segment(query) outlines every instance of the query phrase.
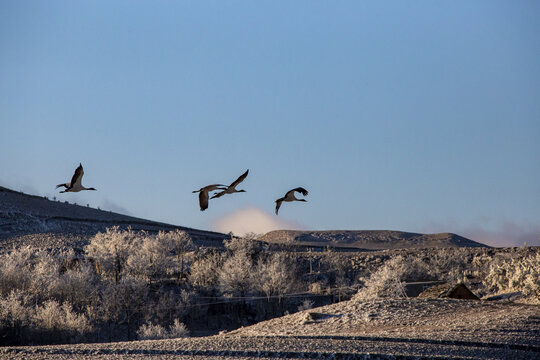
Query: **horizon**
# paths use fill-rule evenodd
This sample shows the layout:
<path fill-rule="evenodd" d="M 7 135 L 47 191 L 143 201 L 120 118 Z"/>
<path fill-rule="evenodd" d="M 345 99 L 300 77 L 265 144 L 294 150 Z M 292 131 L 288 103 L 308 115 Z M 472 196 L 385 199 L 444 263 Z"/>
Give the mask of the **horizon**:
<path fill-rule="evenodd" d="M 452 233 L 493 246 L 540 246 L 540 3 L 532 1 L 514 3 L 487 1 L 441 4 L 424 1 L 412 3 L 300 2 L 143 2 L 0 2 L 0 124 L 0 185 L 17 191 L 56 198 L 154 221 L 206 230 L 229 229 L 235 233 L 290 226 L 296 229 L 333 230 L 390 230 L 420 233 Z M 237 187 L 248 191 L 211 200 L 208 210 L 199 212 L 198 197 L 190 192 L 212 183 L 229 184 L 248 168 L 249 176 Z M 69 181 L 79 163 L 85 167 L 83 184 L 98 191 L 58 194 L 54 185 Z M 273 201 L 299 185 L 310 191 L 305 203 L 284 203 L 276 217 Z"/>
<path fill-rule="evenodd" d="M 198 230 L 211 231 L 224 234 L 231 233 L 235 236 L 250 236 L 253 234 L 260 236 L 267 234 L 273 231 L 323 232 L 373 232 L 386 231 L 413 234 L 423 234 L 427 235 L 446 234 L 453 234 L 484 245 L 494 247 L 509 247 L 506 245 L 499 245 L 495 242 L 491 244 L 483 242 L 477 239 L 468 237 L 458 233 L 450 232 L 442 232 L 424 233 L 404 231 L 397 229 L 310 229 L 300 228 L 293 223 L 288 223 L 284 221 L 280 222 L 282 224 L 289 224 L 290 228 L 284 227 L 276 228 L 277 222 L 272 221 L 272 217 L 263 211 L 254 207 L 241 209 L 218 220 L 210 230 L 206 229 L 198 229 L 183 224 L 163 223 L 165 225 L 176 226 Z M 160 223 L 159 221 L 139 217 L 135 214 L 128 215 L 123 213 L 91 206 L 69 201 L 56 198 L 52 199 L 44 195 L 26 193 L 21 190 L 19 191 L 0 185 L 1 188 L 18 193 L 22 195 L 33 196 L 53 202 L 57 202 L 68 205 L 73 205 L 109 213 L 109 212 L 131 217 L 145 221 Z M 251 224 L 246 225 L 245 218 L 255 221 L 255 225 Z M 525 243 L 517 246 L 540 246 L 536 244 L 529 244 Z M 251 231 L 258 228 L 261 232 Z"/>

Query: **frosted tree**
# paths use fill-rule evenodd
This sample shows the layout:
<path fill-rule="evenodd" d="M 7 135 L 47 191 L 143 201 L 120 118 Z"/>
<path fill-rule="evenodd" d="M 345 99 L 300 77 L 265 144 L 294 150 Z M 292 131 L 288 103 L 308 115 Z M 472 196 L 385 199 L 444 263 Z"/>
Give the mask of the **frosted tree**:
<path fill-rule="evenodd" d="M 157 236 L 157 241 L 167 244 L 168 249 L 176 256 L 177 262 L 179 265 L 179 272 L 185 272 L 185 266 L 184 262 L 186 253 L 194 249 L 195 247 L 191 238 L 187 232 L 177 229 L 169 232 L 160 231 Z"/>
<path fill-rule="evenodd" d="M 133 242 L 137 241 L 138 234 L 130 229 L 123 231 L 117 226 L 111 228 L 107 228 L 105 233 L 98 233 L 91 239 L 90 244 L 85 247 L 86 255 L 95 262 L 96 270 L 102 276 L 114 279 L 115 283 L 119 281 L 129 255 Z"/>
<path fill-rule="evenodd" d="M 220 270 L 225 259 L 223 255 L 218 251 L 209 251 L 206 253 L 201 255 L 192 262 L 189 277 L 190 283 L 201 291 L 211 292 L 219 287 L 219 282 Z"/>
<path fill-rule="evenodd" d="M 36 249 L 29 246 L 26 246 L 21 248 L 15 249 L 9 253 L 0 255 L 0 295 L 5 295 L 10 293 L 14 289 L 18 289 L 25 290 L 30 288 L 32 283 L 32 269 L 35 259 Z"/>
<path fill-rule="evenodd" d="M 130 250 L 127 258 L 125 267 L 126 271 L 137 277 L 143 278 L 149 281 L 163 277 L 176 276 L 184 271 L 184 255 L 192 246 L 191 239 L 187 233 L 179 230 L 169 232 L 160 232 L 156 235 L 150 235 L 146 233 L 142 233 L 132 241 Z"/>
<path fill-rule="evenodd" d="M 6 340 L 16 343 L 23 343 L 26 339 L 25 332 L 30 329 L 31 320 L 33 316 L 34 309 L 31 298 L 21 290 L 13 290 L 5 297 L 0 297 L 0 333 L 6 334 L 8 336 Z"/>
<path fill-rule="evenodd" d="M 252 260 L 246 251 L 239 250 L 226 259 L 221 269 L 220 270 L 218 280 L 220 289 L 225 293 L 234 295 L 245 296 L 253 287 L 253 267 Z"/>
<path fill-rule="evenodd" d="M 33 320 L 35 328 L 41 331 L 45 330 L 49 333 L 51 337 L 61 337 L 61 340 L 70 339 L 77 341 L 83 339 L 85 334 L 89 333 L 93 330 L 92 326 L 84 314 L 79 314 L 73 311 L 72 305 L 67 302 L 61 304 L 53 299 L 45 302 L 42 306 L 37 306 Z"/>
<path fill-rule="evenodd" d="M 148 302 L 148 289 L 144 281 L 130 276 L 125 276 L 116 283 L 111 284 L 104 289 L 103 294 L 103 302 L 101 316 L 102 320 L 108 323 L 109 327 L 109 337 L 111 337 L 111 323 L 122 324 L 126 326 L 127 339 L 131 340 L 131 328 L 134 323 L 139 326 L 146 311 L 146 305 Z"/>
<path fill-rule="evenodd" d="M 295 274 L 296 270 L 295 264 L 285 253 L 273 253 L 268 258 L 259 260 L 254 270 L 254 276 L 257 280 L 253 282 L 256 289 L 262 292 L 270 299 L 271 296 L 278 296 L 280 303 L 281 301 L 281 297 L 297 287 Z"/>
<path fill-rule="evenodd" d="M 93 267 L 89 264 L 85 262 L 81 262 L 76 268 L 71 268 L 57 275 L 49 286 L 51 296 L 61 301 L 66 301 L 74 305 L 79 309 L 85 309 L 90 306 L 99 302 L 99 294 L 100 282 L 94 271 Z"/>

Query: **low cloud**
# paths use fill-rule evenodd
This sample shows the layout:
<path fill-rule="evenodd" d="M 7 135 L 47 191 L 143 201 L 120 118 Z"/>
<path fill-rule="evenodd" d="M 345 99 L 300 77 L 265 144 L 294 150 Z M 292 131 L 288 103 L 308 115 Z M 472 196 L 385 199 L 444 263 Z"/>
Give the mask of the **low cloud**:
<path fill-rule="evenodd" d="M 536 227 L 530 226 L 518 226 L 511 223 L 507 223 L 502 225 L 499 229 L 493 230 L 488 230 L 476 228 L 468 229 L 463 229 L 463 236 L 488 245 L 497 247 L 520 246 L 526 245 L 529 246 L 540 246 L 540 226 Z"/>
<path fill-rule="evenodd" d="M 302 229 L 303 227 L 298 224 L 284 220 L 268 212 L 255 207 L 250 207 L 241 209 L 217 219 L 212 224 L 212 230 L 224 233 L 232 232 L 236 235 L 241 236 L 251 232 L 258 234 L 262 234 L 274 230 L 284 230 L 282 229 L 293 230 Z"/>
<path fill-rule="evenodd" d="M 496 247 L 503 247 L 522 246 L 525 244 L 528 246 L 540 246 L 540 225 L 527 224 L 523 225 L 519 225 L 509 221 L 507 221 L 493 228 L 477 227 L 462 227 L 437 225 L 433 224 L 426 227 L 425 232 L 452 232 L 481 243 Z"/>
<path fill-rule="evenodd" d="M 106 210 L 125 215 L 132 216 L 132 213 L 125 208 L 110 200 L 106 199 L 102 202 L 101 209 Z"/>

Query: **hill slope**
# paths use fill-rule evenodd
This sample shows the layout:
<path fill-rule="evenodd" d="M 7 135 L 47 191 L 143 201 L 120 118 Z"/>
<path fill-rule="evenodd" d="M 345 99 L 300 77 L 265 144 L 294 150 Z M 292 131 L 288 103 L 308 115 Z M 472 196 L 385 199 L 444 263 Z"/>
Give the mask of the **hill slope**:
<path fill-rule="evenodd" d="M 459 247 L 484 247 L 485 245 L 452 233 L 424 234 L 385 230 L 346 231 L 342 230 L 315 231 L 276 230 L 267 233 L 258 239 L 270 243 L 291 243 L 296 245 L 324 247 L 325 246 L 334 247 L 376 250 L 407 248 L 436 248 Z"/>
<path fill-rule="evenodd" d="M 9 239 L 36 234 L 52 234 L 52 236 L 66 235 L 84 237 L 92 236 L 98 232 L 115 225 L 124 228 L 130 227 L 135 230 L 142 230 L 153 232 L 178 229 L 187 231 L 194 240 L 200 244 L 221 245 L 223 239 L 228 238 L 225 234 L 189 228 L 151 221 L 116 213 L 68 203 L 48 200 L 47 198 L 20 193 L 0 186 L 0 245 Z"/>

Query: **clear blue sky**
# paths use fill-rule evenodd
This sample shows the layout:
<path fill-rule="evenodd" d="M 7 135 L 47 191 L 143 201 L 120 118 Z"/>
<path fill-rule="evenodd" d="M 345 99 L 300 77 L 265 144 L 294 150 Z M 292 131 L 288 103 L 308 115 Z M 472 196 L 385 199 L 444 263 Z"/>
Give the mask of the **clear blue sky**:
<path fill-rule="evenodd" d="M 125 212 L 143 218 L 210 230 L 221 218 L 250 207 L 273 213 L 274 201 L 292 187 L 303 186 L 310 191 L 307 203 L 284 204 L 279 219 L 310 229 L 391 229 L 421 232 L 454 232 L 493 244 L 540 243 L 540 1 L 370 1 L 0 1 L 0 185 L 36 194 L 55 196 L 55 185 L 69 180 L 80 161 L 85 167 L 84 185 L 97 187 L 99 191 L 56 195 L 60 199 Z M 251 173 L 241 187 L 248 191 L 214 200 L 207 211 L 200 213 L 194 189 L 216 182 L 230 183 L 249 167 Z"/>

